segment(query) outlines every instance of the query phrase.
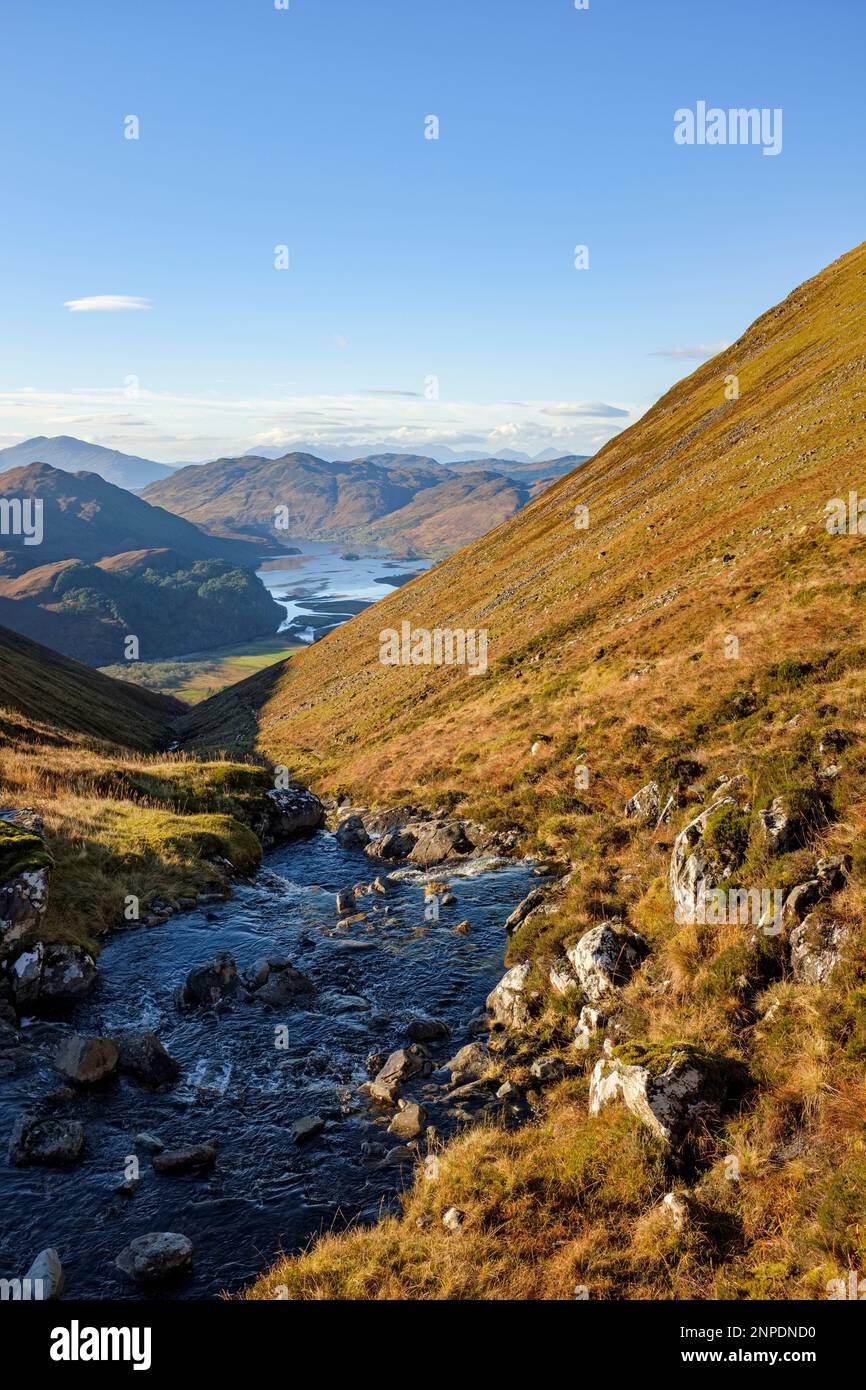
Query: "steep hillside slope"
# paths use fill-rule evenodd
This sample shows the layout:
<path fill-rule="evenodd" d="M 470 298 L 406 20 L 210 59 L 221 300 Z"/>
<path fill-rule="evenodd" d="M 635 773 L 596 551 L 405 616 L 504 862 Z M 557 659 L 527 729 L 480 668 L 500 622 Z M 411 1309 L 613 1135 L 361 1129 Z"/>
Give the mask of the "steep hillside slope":
<path fill-rule="evenodd" d="M 456 786 L 465 794 L 493 786 L 513 800 L 511 787 L 539 763 L 527 753 L 536 730 L 565 736 L 544 758 L 546 784 L 571 783 L 568 756 L 580 746 L 592 709 L 625 719 L 660 702 L 672 714 L 695 699 L 720 692 L 798 648 L 825 640 L 829 606 L 837 643 L 858 620 L 826 586 L 859 577 L 864 555 L 856 536 L 830 536 L 825 528 L 825 502 L 854 488 L 866 438 L 862 363 L 866 342 L 866 253 L 859 247 L 760 318 L 739 341 L 671 390 L 641 421 L 504 525 L 426 573 L 291 661 L 259 716 L 258 746 L 300 764 L 321 782 L 331 777 L 381 796 L 421 780 L 436 790 Z M 488 630 L 490 668 L 484 677 L 468 675 L 465 667 L 388 666 L 379 661 L 379 631 L 406 620 L 415 626 Z M 724 638 L 739 635 L 739 660 L 726 660 Z M 737 375 L 740 399 L 726 400 L 726 379 Z"/>
<path fill-rule="evenodd" d="M 8 712 L 17 711 L 28 718 L 67 732 L 143 749 L 153 748 L 168 739 L 171 722 L 185 707 L 178 701 L 109 678 L 9 630 L 0 627 L 0 728 L 6 741 L 12 738 L 13 719 Z"/>
<path fill-rule="evenodd" d="M 866 555 L 856 516 L 866 454 L 866 247 L 858 247 L 764 314 L 734 345 L 671 390 L 641 421 L 511 520 L 292 660 L 267 687 L 251 682 L 199 708 L 187 724 L 205 742 L 229 731 L 326 788 L 365 802 L 424 802 L 516 832 L 550 864 L 555 877 L 507 937 L 508 989 L 493 1001 L 499 1025 L 488 1053 L 491 1126 L 467 1132 L 407 1194 L 405 1215 L 367 1231 L 322 1240 L 308 1255 L 278 1264 L 251 1296 L 354 1297 L 828 1298 L 866 1258 L 862 1219 L 866 1198 L 863 1062 L 866 1057 L 866 657 L 862 618 Z M 414 629 L 486 629 L 489 639 L 487 671 L 380 662 L 380 634 L 406 621 Z M 533 1116 L 516 1134 L 494 1093 L 503 1081 Z"/>
<path fill-rule="evenodd" d="M 273 541 L 290 536 L 338 543 L 375 544 L 427 555 L 446 554 L 513 514 L 528 499 L 528 489 L 500 475 L 476 470 L 459 478 L 430 459 L 412 455 L 390 455 L 330 463 L 308 454 L 292 454 L 273 460 L 251 455 L 179 470 L 172 478 L 146 488 L 143 497 L 221 535 L 259 535 Z M 285 509 L 277 530 L 274 523 L 278 507 Z"/>
<path fill-rule="evenodd" d="M 139 489 L 151 482 L 168 476 L 174 471 L 171 466 L 106 448 L 69 436 L 48 437 L 38 436 L 0 450 L 0 473 L 35 463 L 44 463 L 67 472 L 87 471 L 97 474 L 115 485 L 129 489 Z"/>
<path fill-rule="evenodd" d="M 5 1002 L 3 966 L 8 957 L 38 942 L 71 942 L 76 950 L 97 954 L 100 936 L 128 922 L 129 894 L 138 898 L 142 918 L 167 916 L 179 903 L 206 892 L 224 895 L 235 869 L 248 874 L 263 852 L 254 828 L 267 823 L 273 779 L 261 765 L 193 759 L 163 751 L 172 739 L 172 724 L 184 707 L 179 701 L 100 674 L 0 627 L 0 838 L 8 848 L 7 818 L 24 811 L 24 824 L 40 826 L 52 867 L 47 911 L 35 937 L 10 942 L 4 931 L 0 940 L 0 1002 Z"/>
<path fill-rule="evenodd" d="M 227 558 L 241 564 L 254 565 L 261 547 L 248 542 L 218 540 L 182 518 L 153 505 L 92 473 L 67 473 L 48 464 L 37 463 L 0 474 L 0 499 L 42 501 L 42 538 L 38 544 L 28 544 L 26 535 L 14 533 L 11 527 L 0 535 L 0 572 L 14 574 L 58 560 L 100 561 L 104 557 L 134 550 L 170 547 L 187 559 Z"/>

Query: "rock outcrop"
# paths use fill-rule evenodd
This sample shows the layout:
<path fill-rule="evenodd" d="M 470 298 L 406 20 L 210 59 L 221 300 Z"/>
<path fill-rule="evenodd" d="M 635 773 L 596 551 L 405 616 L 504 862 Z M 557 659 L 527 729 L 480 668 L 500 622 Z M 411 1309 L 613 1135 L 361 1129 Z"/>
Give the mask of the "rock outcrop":
<path fill-rule="evenodd" d="M 527 1025 L 530 1015 L 528 991 L 528 982 L 532 967 L 530 962 L 522 962 L 510 968 L 487 997 L 486 1005 L 492 1014 L 494 1023 L 511 1030 L 519 1031 Z"/>
<path fill-rule="evenodd" d="M 692 923 L 698 920 L 701 905 L 709 894 L 723 879 L 727 867 L 708 853 L 704 844 L 704 836 L 709 818 L 716 812 L 727 808 L 736 809 L 737 803 L 732 797 L 720 797 L 684 827 L 675 838 L 670 867 L 669 881 L 677 922 Z"/>
<path fill-rule="evenodd" d="M 612 991 L 623 986 L 640 965 L 649 950 L 647 944 L 641 936 L 629 928 L 613 922 L 605 922 L 594 927 L 584 934 L 578 942 L 567 951 L 567 959 L 587 1000 L 592 1004 L 598 1004 L 606 1000 Z"/>
<path fill-rule="evenodd" d="M 790 960 L 792 975 L 798 982 L 821 985 L 827 985 L 841 959 L 844 946 L 849 937 L 849 932 L 844 924 L 820 912 L 812 912 L 800 923 L 792 929 L 789 940 Z"/>
<path fill-rule="evenodd" d="M 658 1137 L 670 1145 L 678 1145 L 685 1139 L 698 1120 L 706 1121 L 717 1117 L 727 1094 L 742 1083 L 742 1067 L 724 1058 L 716 1058 L 687 1045 L 666 1047 L 627 1043 L 623 1048 L 611 1051 L 597 1062 L 591 1075 L 589 1101 L 590 1114 L 597 1115 L 609 1103 L 622 1103 Z"/>
<path fill-rule="evenodd" d="M 651 781 L 636 792 L 627 802 L 624 809 L 625 818 L 634 820 L 641 825 L 655 825 L 659 819 L 661 808 L 660 790 L 656 781 Z"/>
<path fill-rule="evenodd" d="M 510 936 L 535 910 L 541 908 L 545 903 L 547 895 L 543 888 L 534 888 L 519 904 L 506 920 L 505 925 L 506 935 Z"/>
<path fill-rule="evenodd" d="M 15 812 L 6 813 L 16 819 L 0 819 L 0 944 L 6 949 L 26 936 L 37 936 L 47 908 L 51 867 L 54 863 L 41 836 L 28 826 L 20 823 Z"/>
<path fill-rule="evenodd" d="M 55 1007 L 72 1003 L 79 999 L 95 984 L 98 972 L 95 962 L 84 948 L 70 943 L 45 943 L 38 941 L 32 946 L 22 951 L 5 965 L 5 970 L 16 1008 L 21 1015 L 52 1011 Z"/>

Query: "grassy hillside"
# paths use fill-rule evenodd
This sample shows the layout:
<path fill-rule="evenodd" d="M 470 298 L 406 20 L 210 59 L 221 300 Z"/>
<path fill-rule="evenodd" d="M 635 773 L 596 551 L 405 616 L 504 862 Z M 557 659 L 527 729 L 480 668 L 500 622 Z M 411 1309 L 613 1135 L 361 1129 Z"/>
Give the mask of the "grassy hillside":
<path fill-rule="evenodd" d="M 172 737 L 172 724 L 184 707 L 180 701 L 107 677 L 0 627 L 0 809 L 28 807 L 44 818 L 46 844 L 54 862 L 48 911 L 41 933 L 44 940 L 70 939 L 94 948 L 103 934 L 123 922 L 126 895 L 137 895 L 144 916 L 154 903 L 169 903 L 210 890 L 223 891 L 226 881 L 225 858 L 245 873 L 254 867 L 262 850 L 247 824 L 259 813 L 271 781 L 264 768 L 240 762 L 198 760 L 159 752 Z"/>
<path fill-rule="evenodd" d="M 105 674 L 165 694 L 173 695 L 187 704 L 193 704 L 210 697 L 225 688 L 244 680 L 250 675 L 280 662 L 302 648 L 287 641 L 285 635 L 280 633 L 256 641 L 193 653 L 180 659 L 152 663 L 142 662 L 115 665 L 103 668 Z"/>
<path fill-rule="evenodd" d="M 284 608 L 277 604 L 254 573 L 225 559 L 189 560 L 166 548 L 116 554 L 91 565 L 69 560 L 41 566 L 0 581 L 0 613 L 7 624 L 19 632 L 96 666 L 124 659 L 126 636 L 133 634 L 138 638 L 140 659 L 158 660 L 185 651 L 272 637 L 284 617 Z"/>
<path fill-rule="evenodd" d="M 319 789 L 346 789 L 359 800 L 423 799 L 522 833 L 524 845 L 573 871 L 551 914 L 533 917 L 508 940 L 508 962 L 531 961 L 540 1000 L 529 1040 L 492 1058 L 498 1073 L 527 1085 L 526 1063 L 541 1048 L 563 1059 L 567 1076 L 538 1102 L 537 1121 L 513 1136 L 493 1127 L 469 1133 L 443 1155 L 442 1177 L 409 1193 L 404 1219 L 321 1242 L 306 1256 L 279 1264 L 252 1292 L 266 1298 L 282 1285 L 292 1297 L 573 1297 L 577 1285 L 600 1297 L 826 1298 L 826 1281 L 866 1262 L 866 1091 L 862 1080 L 866 1045 L 866 798 L 866 656 L 862 620 L 866 557 L 862 536 L 827 532 L 825 504 L 863 486 L 866 441 L 866 248 L 861 245 L 763 315 L 735 344 L 671 390 L 643 419 L 511 520 L 296 657 L 285 667 L 205 703 L 184 721 L 192 740 L 234 739 L 308 774 Z M 743 1098 L 678 1161 L 617 1107 L 587 1115 L 588 1063 L 570 1046 L 574 1005 L 549 989 L 548 967 L 593 924 L 614 915 L 641 932 L 650 945 L 646 962 L 617 998 L 614 1028 L 643 1057 L 665 1056 L 675 1042 L 707 1048 L 745 1069 Z M 682 925 L 675 917 L 667 881 L 674 835 L 711 800 L 720 778 L 740 775 L 737 809 L 711 826 L 717 851 L 741 861 L 750 881 L 787 889 L 809 877 L 822 854 L 849 855 L 850 878 L 831 906 L 847 942 L 830 984 L 803 983 L 738 925 Z M 379 632 L 406 619 L 415 627 L 485 628 L 489 634 L 489 671 L 380 664 Z M 802 817 L 796 848 L 770 856 L 759 813 L 778 795 Z M 623 817 L 626 799 L 652 777 L 672 809 L 658 827 Z M 691 1219 L 677 1231 L 658 1204 L 672 1185 L 683 1189 Z M 458 1238 L 442 1229 L 441 1214 L 453 1204 L 466 1214 Z"/>
<path fill-rule="evenodd" d="M 172 721 L 185 709 L 181 702 L 105 676 L 6 629 L 0 627 L 0 706 L 4 739 L 12 740 L 16 713 L 30 720 L 52 725 L 60 731 L 143 750 L 154 749 L 167 740 Z"/>
<path fill-rule="evenodd" d="M 24 536 L 11 533 L 0 535 L 0 574 L 17 575 L 32 567 L 73 559 L 94 564 L 106 557 L 141 549 L 171 548 L 187 560 L 225 558 L 244 565 L 254 565 L 261 550 L 254 542 L 217 540 L 182 518 L 149 504 L 132 493 L 90 472 L 67 473 L 46 463 L 35 463 L 0 473 L 0 498 L 42 501 L 42 538 L 38 545 L 27 544 Z"/>

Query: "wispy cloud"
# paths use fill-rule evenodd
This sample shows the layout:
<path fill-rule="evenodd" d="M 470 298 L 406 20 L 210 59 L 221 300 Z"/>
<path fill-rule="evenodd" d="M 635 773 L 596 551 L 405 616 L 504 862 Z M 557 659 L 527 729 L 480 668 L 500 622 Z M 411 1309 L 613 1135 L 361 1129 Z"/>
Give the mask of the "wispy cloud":
<path fill-rule="evenodd" d="M 678 346 L 656 350 L 648 355 L 678 359 L 705 360 L 723 351 L 731 345 L 727 342 L 723 341 L 713 344 L 690 346 Z"/>
<path fill-rule="evenodd" d="M 65 307 L 72 312 L 113 312 L 135 310 L 149 310 L 152 306 L 148 299 L 136 296 L 120 295 L 98 295 L 65 301 Z"/>
<path fill-rule="evenodd" d="M 550 404 L 543 409 L 542 413 L 552 416 L 589 419 L 629 417 L 629 411 L 603 402 L 562 402 Z"/>
<path fill-rule="evenodd" d="M 360 395 L 383 397 L 421 398 L 421 393 L 416 391 L 384 388 L 361 388 Z"/>

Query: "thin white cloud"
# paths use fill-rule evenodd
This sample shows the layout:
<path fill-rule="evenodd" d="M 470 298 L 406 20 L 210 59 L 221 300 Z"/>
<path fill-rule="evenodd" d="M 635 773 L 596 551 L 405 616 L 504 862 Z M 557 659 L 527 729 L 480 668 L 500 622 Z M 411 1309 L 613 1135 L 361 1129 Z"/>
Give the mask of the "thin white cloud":
<path fill-rule="evenodd" d="M 628 417 L 630 411 L 602 402 L 561 402 L 550 404 L 544 408 L 542 413 L 553 416 L 589 419 Z"/>
<path fill-rule="evenodd" d="M 152 307 L 151 302 L 147 299 L 136 296 L 120 295 L 98 295 L 65 301 L 65 307 L 72 312 L 113 312 L 135 310 L 147 310 Z"/>
<path fill-rule="evenodd" d="M 531 455 L 551 446 L 561 453 L 592 453 L 601 434 L 630 425 L 643 410 L 624 401 L 617 405 L 546 400 L 505 401 L 431 400 L 415 395 L 366 394 L 300 395 L 288 391 L 251 397 L 155 392 L 141 386 L 132 409 L 122 382 L 115 385 L 59 390 L 24 388 L 0 392 L 0 435 L 26 437 L 76 432 L 87 438 L 111 433 L 119 440 L 126 429 L 130 450 L 167 462 L 239 454 L 255 446 L 305 443 L 355 456 L 386 441 L 399 444 L 402 452 L 423 452 L 437 444 L 481 450 L 493 457 L 500 448 L 511 447 Z"/>
<path fill-rule="evenodd" d="M 682 359 L 704 360 L 714 356 L 731 345 L 727 342 L 723 341 L 714 344 L 690 346 L 678 346 L 656 350 L 649 355 L 655 356 Z"/>

